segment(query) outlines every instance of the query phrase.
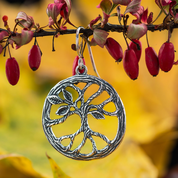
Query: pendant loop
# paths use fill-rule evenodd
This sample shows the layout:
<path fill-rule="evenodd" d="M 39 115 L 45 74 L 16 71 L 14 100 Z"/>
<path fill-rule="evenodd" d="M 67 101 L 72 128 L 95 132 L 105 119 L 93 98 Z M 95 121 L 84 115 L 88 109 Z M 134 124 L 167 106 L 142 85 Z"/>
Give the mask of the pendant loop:
<path fill-rule="evenodd" d="M 86 75 L 87 73 L 87 69 L 86 65 L 84 65 L 80 68 L 79 64 L 76 68 L 76 70 L 75 70 L 77 75 Z M 84 72 L 82 73 L 80 73 L 79 69 L 82 69 L 80 70 L 84 69 Z"/>

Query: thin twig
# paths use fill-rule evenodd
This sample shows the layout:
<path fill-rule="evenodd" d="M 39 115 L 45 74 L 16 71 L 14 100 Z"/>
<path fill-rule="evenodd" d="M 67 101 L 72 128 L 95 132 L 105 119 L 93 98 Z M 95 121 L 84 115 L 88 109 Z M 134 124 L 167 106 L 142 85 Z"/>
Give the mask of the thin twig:
<path fill-rule="evenodd" d="M 126 30 L 124 27 L 125 26 L 120 25 L 116 25 L 107 23 L 104 27 L 105 28 L 100 28 L 108 32 L 110 31 L 111 32 L 122 32 Z M 36 37 L 53 36 L 56 34 L 56 30 L 49 29 L 45 30 L 41 29 L 40 31 L 36 32 L 34 30 L 34 38 L 36 35 Z M 159 25 L 156 25 L 151 24 L 147 25 L 148 32 L 149 31 L 153 31 L 151 32 L 158 31 L 167 30 L 167 28 L 163 26 Z M 76 34 L 76 29 L 68 29 L 66 30 L 61 30 L 59 31 L 61 35 L 74 34 Z M 87 29 L 82 29 L 81 28 L 80 33 L 85 34 L 85 36 L 89 37 L 90 36 L 93 34 L 93 30 L 86 28 Z M 175 29 L 173 28 L 178 28 L 178 24 L 174 24 L 170 27 L 172 28 Z M 7 30 L 0 28 L 0 32 L 3 31 L 7 31 Z M 128 27 L 129 26 L 125 27 L 128 28 Z"/>

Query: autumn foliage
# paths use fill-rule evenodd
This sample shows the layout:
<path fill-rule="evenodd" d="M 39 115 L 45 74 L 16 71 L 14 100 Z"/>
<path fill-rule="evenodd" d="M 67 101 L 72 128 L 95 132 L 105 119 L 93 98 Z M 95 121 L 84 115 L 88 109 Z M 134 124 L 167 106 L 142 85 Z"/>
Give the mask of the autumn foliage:
<path fill-rule="evenodd" d="M 148 13 L 148 8 L 145 9 L 141 4 L 141 0 L 116 1 L 106 0 L 102 0 L 98 6 L 96 7 L 102 10 L 102 16 L 100 15 L 94 19 L 89 22 L 88 26 L 92 32 L 89 36 L 87 33 L 83 34 L 83 40 L 91 46 L 97 45 L 103 48 L 105 46 L 109 53 L 117 62 L 121 62 L 123 57 L 123 49 L 117 41 L 110 37 L 108 37 L 109 33 L 105 29 L 105 27 L 108 23 L 110 18 L 114 16 L 118 18 L 118 22 L 121 26 L 120 32 L 123 33 L 124 38 L 129 49 L 125 49 L 126 53 L 132 49 L 136 55 L 139 63 L 142 52 L 142 45 L 140 39 L 141 37 L 146 36 L 149 25 L 154 23 L 153 18 L 153 12 Z M 17 50 L 22 46 L 27 44 L 35 37 L 44 30 L 44 27 L 41 27 L 41 24 L 35 22 L 33 17 L 28 15 L 24 12 L 19 12 L 15 19 L 15 26 L 12 32 L 8 24 L 8 16 L 5 14 L 2 18 L 6 30 L 2 30 L 0 33 L 0 52 L 2 53 L 4 49 L 4 57 L 6 54 L 6 48 L 9 48 L 9 44 L 14 49 L 14 43 Z M 159 59 L 159 65 L 162 71 L 168 72 L 172 67 L 175 62 L 174 59 L 174 45 L 170 41 L 173 25 L 177 23 L 176 0 L 164 1 L 155 1 L 155 2 L 161 10 L 163 12 L 166 14 L 166 18 L 161 25 L 155 25 L 153 30 L 164 27 L 168 29 L 168 40 L 161 46 L 158 57 Z M 72 8 L 72 3 L 68 0 L 55 0 L 54 3 L 48 4 L 46 11 L 49 20 L 48 27 L 55 32 L 54 36 L 57 37 L 63 32 L 67 31 L 67 24 L 77 28 L 70 20 L 70 15 Z M 29 53 L 29 64 L 32 70 L 37 70 L 40 64 L 41 58 L 39 45 L 35 44 L 32 48 Z M 136 70 L 134 63 L 135 58 L 129 55 L 130 60 L 126 60 L 128 65 L 123 64 L 127 74 L 132 79 L 136 79 L 136 72 L 127 72 Z M 128 20 L 130 15 L 136 18 L 128 25 Z M 123 14 L 121 12 L 121 8 L 127 6 Z M 152 65 L 150 64 L 148 65 L 148 53 L 145 58 L 147 62 L 147 66 Z M 93 37 L 90 42 L 87 38 L 93 34 Z M 17 32 L 19 26 L 22 28 L 21 33 Z M 149 60 L 155 61 L 152 57 L 156 55 L 151 55 Z M 127 40 L 131 40 L 130 44 L 128 44 Z M 157 68 L 158 64 L 156 64 L 155 68 Z M 150 66 L 148 68 L 149 72 L 150 72 Z M 117 11 L 113 12 L 114 8 Z M 9 54 L 10 56 L 10 49 Z M 35 41 L 36 44 L 36 38 Z M 53 41 L 54 44 L 54 38 Z M 53 48 L 54 51 L 54 45 Z"/>
<path fill-rule="evenodd" d="M 111 80 L 123 97 L 125 102 L 129 126 L 126 135 L 126 139 L 114 155 L 95 163 L 78 163 L 83 166 L 83 173 L 80 167 L 76 163 L 74 167 L 78 172 L 82 172 L 79 177 L 83 177 L 87 174 L 86 167 L 89 166 L 90 170 L 89 175 L 93 175 L 97 172 L 94 167 L 100 166 L 101 172 L 95 175 L 105 177 L 107 169 L 113 175 L 125 176 L 129 177 L 131 173 L 135 178 L 144 175 L 155 178 L 165 175 L 164 168 L 166 160 L 165 152 L 170 149 L 170 140 L 175 139 L 177 133 L 165 132 L 177 124 L 172 121 L 176 118 L 177 110 L 176 100 L 177 76 L 172 76 L 176 69 L 177 59 L 177 46 L 174 39 L 177 35 L 173 33 L 178 23 L 177 0 L 154 0 L 154 8 L 162 14 L 152 12 L 151 8 L 142 5 L 144 1 L 138 0 L 104 0 L 95 2 L 97 7 L 96 9 L 100 14 L 89 21 L 87 26 L 80 33 L 80 37 L 86 44 L 81 46 L 84 51 L 87 43 L 94 51 L 99 48 L 109 53 L 110 58 L 104 59 L 105 55 L 97 52 L 96 63 L 101 64 L 98 68 L 108 80 L 113 77 Z M 61 54 L 62 49 L 55 45 L 54 40 L 58 41 L 62 41 L 63 46 L 67 44 L 67 40 L 63 42 L 59 37 L 71 34 L 71 27 L 75 32 L 78 27 L 71 19 L 71 14 L 73 7 L 70 0 L 54 0 L 43 9 L 44 16 L 48 21 L 47 25 L 40 23 L 28 13 L 21 11 L 14 16 L 14 26 L 10 26 L 10 16 L 7 11 L 1 18 L 3 25 L 0 30 L 0 54 L 6 61 L 3 73 L 7 76 L 7 80 L 11 85 L 15 85 L 24 78 L 28 81 L 19 87 L 29 87 L 32 81 L 27 78 L 21 76 L 24 71 L 24 65 L 22 61 L 26 59 L 30 71 L 36 71 L 32 74 L 37 74 L 38 85 L 45 90 L 45 86 L 39 84 L 49 78 L 49 86 L 54 71 L 45 73 L 43 80 L 38 80 L 41 76 L 41 69 L 45 51 L 44 46 L 37 37 L 43 36 L 44 40 L 47 36 L 51 36 L 52 45 L 48 43 L 46 46 L 51 47 L 56 50 L 56 58 L 69 65 L 70 74 L 76 75 L 76 69 L 79 59 L 75 45 L 65 53 L 67 57 L 69 50 L 76 54 L 68 62 Z M 22 176 L 44 177 L 32 169 L 28 160 L 24 157 L 3 153 L 0 156 L 0 171 L 5 170 L 10 174 L 10 170 L 14 173 L 22 174 Z M 17 101 L 16 95 L 25 98 L 25 92 L 17 93 L 15 89 L 12 99 L 8 93 L 1 97 L 2 103 L 6 103 L 7 107 L 6 113 L 9 113 L 9 108 L 16 107 Z M 56 164 L 53 159 L 47 156 L 52 166 L 52 170 L 55 178 L 61 177 L 63 178 L 68 177 L 68 172 L 64 173 Z M 160 39 L 159 43 L 150 41 L 154 32 L 159 31 L 162 33 L 163 29 L 166 38 Z M 11 51 L 20 51 L 25 45 L 29 46 L 28 52 L 21 59 Z M 65 161 L 65 163 L 58 161 L 72 175 L 70 171 L 74 162 Z M 39 93 L 32 95 L 29 93 L 28 100 L 33 102 Z M 143 72 L 144 69 L 152 79 L 154 75 L 154 81 L 147 82 L 148 78 Z M 87 58 L 82 56 L 83 63 L 89 65 Z M 110 24 L 112 18 L 117 20 L 117 24 Z M 25 162 L 28 169 L 27 170 L 20 164 Z M 7 103 L 8 99 L 14 102 L 12 106 Z M 130 78 L 133 85 L 126 85 Z M 40 105 L 43 101 L 38 101 L 35 105 Z M 37 112 L 34 106 L 31 113 Z M 60 74 L 55 79 L 64 77 Z M 23 119 L 26 125 L 26 119 L 24 114 Z M 125 73 L 121 75 L 121 67 Z M 117 66 L 120 71 L 114 71 Z M 11 116 L 15 115 L 16 111 L 13 111 Z M 51 62 L 56 59 L 49 58 Z M 103 59 L 99 62 L 100 55 Z M 7 117 L 3 112 L 2 117 Z M 66 68 L 60 70 L 66 72 Z M 132 141 L 132 135 L 136 141 Z M 126 41 L 123 46 L 122 40 Z M 13 121 L 11 126 L 15 127 Z M 147 41 L 145 48 L 144 41 Z M 79 73 L 83 73 L 82 68 Z M 136 82 L 140 82 L 139 87 Z M 23 106 L 24 111 L 27 106 Z M 113 128 L 109 128 L 111 133 Z M 154 91 L 149 89 L 153 87 Z M 175 84 L 171 84 L 174 80 Z M 16 165 L 21 165 L 20 168 Z M 109 127 L 107 124 L 105 128 Z"/>

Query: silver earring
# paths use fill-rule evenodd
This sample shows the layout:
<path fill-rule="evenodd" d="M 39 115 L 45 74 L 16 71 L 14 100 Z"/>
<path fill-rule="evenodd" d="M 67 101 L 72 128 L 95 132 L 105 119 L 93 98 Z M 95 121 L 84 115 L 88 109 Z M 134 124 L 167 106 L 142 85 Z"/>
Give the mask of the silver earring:
<path fill-rule="evenodd" d="M 46 136 L 51 145 L 59 152 L 64 155 L 70 158 L 77 160 L 88 160 L 99 159 L 105 157 L 114 151 L 118 146 L 122 140 L 125 132 L 126 124 L 125 110 L 122 102 L 119 96 L 113 87 L 108 83 L 106 81 L 94 76 L 87 74 L 87 67 L 83 63 L 83 59 L 79 60 L 78 65 L 76 69 L 76 75 L 63 80 L 56 84 L 50 91 L 45 100 L 43 109 L 42 120 L 43 129 Z M 104 135 L 91 129 L 88 123 L 88 116 L 90 115 L 96 119 L 104 119 L 105 116 L 110 117 L 118 117 L 118 124 L 117 133 L 114 139 L 110 140 Z M 67 118 L 73 114 L 77 114 L 81 119 L 81 125 L 79 129 L 74 133 L 66 135 L 60 137 L 56 137 L 53 131 L 52 126 L 65 122 Z M 109 98 L 104 101 L 100 104 L 92 104 L 92 101 L 104 92 L 108 92 Z M 93 85 L 97 85 L 99 89 L 86 100 L 85 101 L 84 95 L 87 89 Z M 92 148 L 92 152 L 85 154 L 80 152 L 82 148 L 85 144 L 87 139 L 91 140 Z M 56 115 L 62 116 L 58 119 L 51 119 L 50 114 L 52 105 L 59 105 Z M 80 59 L 83 54 L 79 45 L 79 32 L 82 27 L 78 27 L 76 34 L 76 46 L 78 53 Z M 76 136 L 80 134 L 83 131 L 83 139 L 79 145 L 75 149 L 71 150 Z M 98 137 L 106 142 L 106 146 L 101 149 L 97 149 L 97 146 L 93 136 Z M 110 112 L 103 110 L 104 106 L 111 102 L 115 104 L 115 112 Z M 74 90 L 78 93 L 78 98 L 74 101 L 72 93 L 67 90 L 68 87 Z M 61 142 L 65 139 L 70 139 L 70 143 L 65 147 Z M 83 83 L 85 87 L 81 88 L 78 85 L 79 83 Z M 84 72 L 81 74 L 78 69 L 84 69 Z M 76 103 L 80 102 L 80 108 Z"/>

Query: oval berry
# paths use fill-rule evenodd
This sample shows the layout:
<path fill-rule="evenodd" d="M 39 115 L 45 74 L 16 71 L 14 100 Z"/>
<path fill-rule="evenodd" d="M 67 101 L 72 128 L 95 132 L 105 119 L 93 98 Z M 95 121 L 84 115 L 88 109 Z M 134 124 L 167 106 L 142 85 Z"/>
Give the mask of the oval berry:
<path fill-rule="evenodd" d="M 132 50 L 133 49 L 137 57 L 138 61 L 138 63 L 141 57 L 142 50 L 142 46 L 141 41 L 137 40 L 138 39 L 134 39 L 130 42 L 129 46 Z"/>
<path fill-rule="evenodd" d="M 79 58 L 80 57 L 76 56 L 73 63 L 72 74 L 72 75 L 76 75 L 76 69 L 78 65 Z M 79 69 L 79 72 L 82 74 L 83 73 L 85 69 Z M 85 60 L 86 59 L 82 58 L 84 64 L 85 66 Z"/>
<path fill-rule="evenodd" d="M 137 79 L 139 72 L 138 60 L 135 53 L 133 49 L 128 49 L 124 52 L 123 63 L 124 69 L 128 76 L 133 80 Z"/>
<path fill-rule="evenodd" d="M 159 63 L 161 70 L 164 70 L 162 71 L 166 72 L 170 71 L 173 65 L 174 61 L 174 45 L 170 42 L 165 42 L 161 47 L 159 51 L 158 57 L 159 61 Z"/>
<path fill-rule="evenodd" d="M 157 76 L 159 72 L 159 64 L 158 57 L 155 51 L 152 47 L 147 47 L 145 50 L 145 59 L 147 68 L 149 72 L 152 76 Z"/>
<path fill-rule="evenodd" d="M 6 75 L 8 80 L 11 85 L 16 85 L 19 79 L 20 75 L 19 65 L 18 64 L 15 58 L 11 57 L 12 58 L 8 58 L 6 62 Z"/>
<path fill-rule="evenodd" d="M 123 52 L 122 48 L 119 43 L 115 40 L 113 38 L 109 37 L 110 38 L 107 38 L 105 45 L 106 48 L 111 56 L 118 62 L 122 61 L 123 56 Z"/>
<path fill-rule="evenodd" d="M 33 45 L 28 54 L 28 61 L 30 68 L 34 71 L 38 69 L 40 65 L 41 61 L 41 53 L 39 47 L 37 45 Z"/>

